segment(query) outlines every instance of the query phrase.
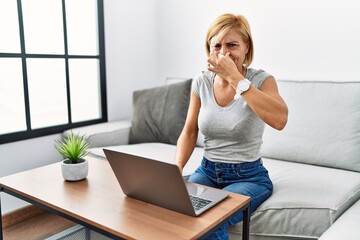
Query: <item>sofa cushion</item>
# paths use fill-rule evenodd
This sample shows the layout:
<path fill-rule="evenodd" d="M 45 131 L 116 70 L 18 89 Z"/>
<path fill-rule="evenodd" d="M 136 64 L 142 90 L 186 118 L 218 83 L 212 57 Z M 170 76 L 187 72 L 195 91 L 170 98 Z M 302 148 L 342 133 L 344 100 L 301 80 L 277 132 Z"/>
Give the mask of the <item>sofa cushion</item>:
<path fill-rule="evenodd" d="M 185 81 L 154 88 L 136 91 L 133 94 L 133 110 L 129 142 L 132 144 L 136 143 L 153 142 L 176 144 L 178 138 L 183 128 L 185 121 L 189 104 L 190 91 L 191 87 L 191 79 Z"/>
<path fill-rule="evenodd" d="M 169 163 L 174 163 L 174 159 L 175 155 L 176 147 L 175 145 L 166 144 L 162 143 L 141 143 L 137 144 L 112 146 L 106 147 L 106 148 L 111 150 L 118 151 L 130 154 L 153 159 Z M 203 153 L 203 148 L 196 147 L 193 152 L 188 162 L 184 168 L 182 172 L 183 176 L 188 176 L 195 171 L 195 170 L 200 164 L 202 159 Z M 102 148 L 95 148 L 91 150 L 91 155 L 97 157 L 106 158 Z"/>
<path fill-rule="evenodd" d="M 284 160 L 351 170 L 360 172 L 360 147 L 355 147 L 360 145 L 360 82 L 310 82 L 288 81 L 278 81 L 278 84 L 280 93 L 288 105 L 289 113 L 287 125 L 283 131 L 278 131 L 266 126 L 263 138 L 262 152 L 265 157 Z"/>
<path fill-rule="evenodd" d="M 129 134 L 131 126 L 130 120 L 120 120 L 114 121 L 109 122 L 90 125 L 71 129 L 63 132 L 63 137 L 68 137 L 72 131 L 75 134 L 86 135 L 86 136 L 91 148 L 108 146 L 113 145 L 128 144 L 129 140 Z"/>
<path fill-rule="evenodd" d="M 359 200 L 349 209 L 318 239 L 321 240 L 337 240 L 341 239 L 352 240 L 358 240 L 360 237 L 360 230 L 359 226 L 360 220 L 360 200 Z"/>
<path fill-rule="evenodd" d="M 250 232 L 254 239 L 316 239 L 332 225 L 338 217 L 348 209 L 360 196 L 360 173 L 338 169 L 317 166 L 305 164 L 275 160 L 263 158 L 264 166 L 269 170 L 269 174 L 274 186 L 274 191 L 271 197 L 264 202 L 251 216 Z M 231 234 L 241 234 L 242 224 L 237 224 L 228 230 Z"/>

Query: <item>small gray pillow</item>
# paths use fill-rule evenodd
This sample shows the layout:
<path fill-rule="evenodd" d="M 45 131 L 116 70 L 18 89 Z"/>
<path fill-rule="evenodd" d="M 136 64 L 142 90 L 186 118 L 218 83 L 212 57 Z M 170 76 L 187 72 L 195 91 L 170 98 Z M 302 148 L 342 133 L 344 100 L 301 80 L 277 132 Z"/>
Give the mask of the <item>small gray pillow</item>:
<path fill-rule="evenodd" d="M 129 139 L 129 144 L 151 142 L 169 143 L 175 145 L 184 125 L 186 118 L 189 104 L 191 87 L 191 79 L 180 82 L 150 89 L 134 91 L 133 96 L 133 110 L 132 121 Z"/>

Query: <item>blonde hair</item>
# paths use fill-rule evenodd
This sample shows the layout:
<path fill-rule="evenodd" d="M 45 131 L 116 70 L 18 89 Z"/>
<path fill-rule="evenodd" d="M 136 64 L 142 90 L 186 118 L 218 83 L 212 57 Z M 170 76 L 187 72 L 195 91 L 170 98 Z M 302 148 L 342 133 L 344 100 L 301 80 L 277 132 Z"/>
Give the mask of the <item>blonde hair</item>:
<path fill-rule="evenodd" d="M 245 17 L 241 15 L 227 14 L 223 14 L 216 18 L 214 22 L 210 26 L 207 32 L 206 39 L 206 50 L 208 57 L 210 54 L 210 42 L 212 38 L 216 35 L 218 35 L 219 40 L 228 32 L 231 30 L 235 30 L 241 37 L 244 42 L 248 44 L 248 51 L 245 57 L 244 66 L 247 67 L 252 63 L 254 51 L 253 43 L 249 24 Z"/>

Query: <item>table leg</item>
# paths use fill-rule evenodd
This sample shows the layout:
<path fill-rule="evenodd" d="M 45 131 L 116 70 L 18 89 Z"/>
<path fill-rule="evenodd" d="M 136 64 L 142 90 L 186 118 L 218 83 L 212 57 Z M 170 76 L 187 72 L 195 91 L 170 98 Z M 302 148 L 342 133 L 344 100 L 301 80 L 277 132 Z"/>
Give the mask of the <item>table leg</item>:
<path fill-rule="evenodd" d="M 245 240 L 249 240 L 250 222 L 250 203 L 248 207 L 244 209 L 243 214 L 243 224 L 242 239 Z"/>
<path fill-rule="evenodd" d="M 0 188 L 0 240 L 3 240 L 3 230 L 2 217 L 1 202 L 1 196 L 2 192 Z"/>

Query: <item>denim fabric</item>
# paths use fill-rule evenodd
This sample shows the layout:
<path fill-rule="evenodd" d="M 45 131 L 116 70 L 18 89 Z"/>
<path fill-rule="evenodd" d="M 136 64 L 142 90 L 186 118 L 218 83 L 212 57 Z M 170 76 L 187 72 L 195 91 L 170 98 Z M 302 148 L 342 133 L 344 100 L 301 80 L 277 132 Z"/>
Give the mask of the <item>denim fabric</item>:
<path fill-rule="evenodd" d="M 225 190 L 236 193 L 242 194 L 251 197 L 250 208 L 250 212 L 253 213 L 259 206 L 263 202 L 272 195 L 273 186 L 266 169 L 263 165 L 261 158 L 253 162 L 247 162 L 236 164 L 217 162 L 211 162 L 204 157 L 202 160 L 201 166 L 190 176 L 188 181 L 205 185 L 216 188 Z M 243 217 L 242 212 L 229 221 L 206 239 L 217 239 L 224 240 L 229 239 L 226 229 L 230 226 L 242 221 Z"/>

